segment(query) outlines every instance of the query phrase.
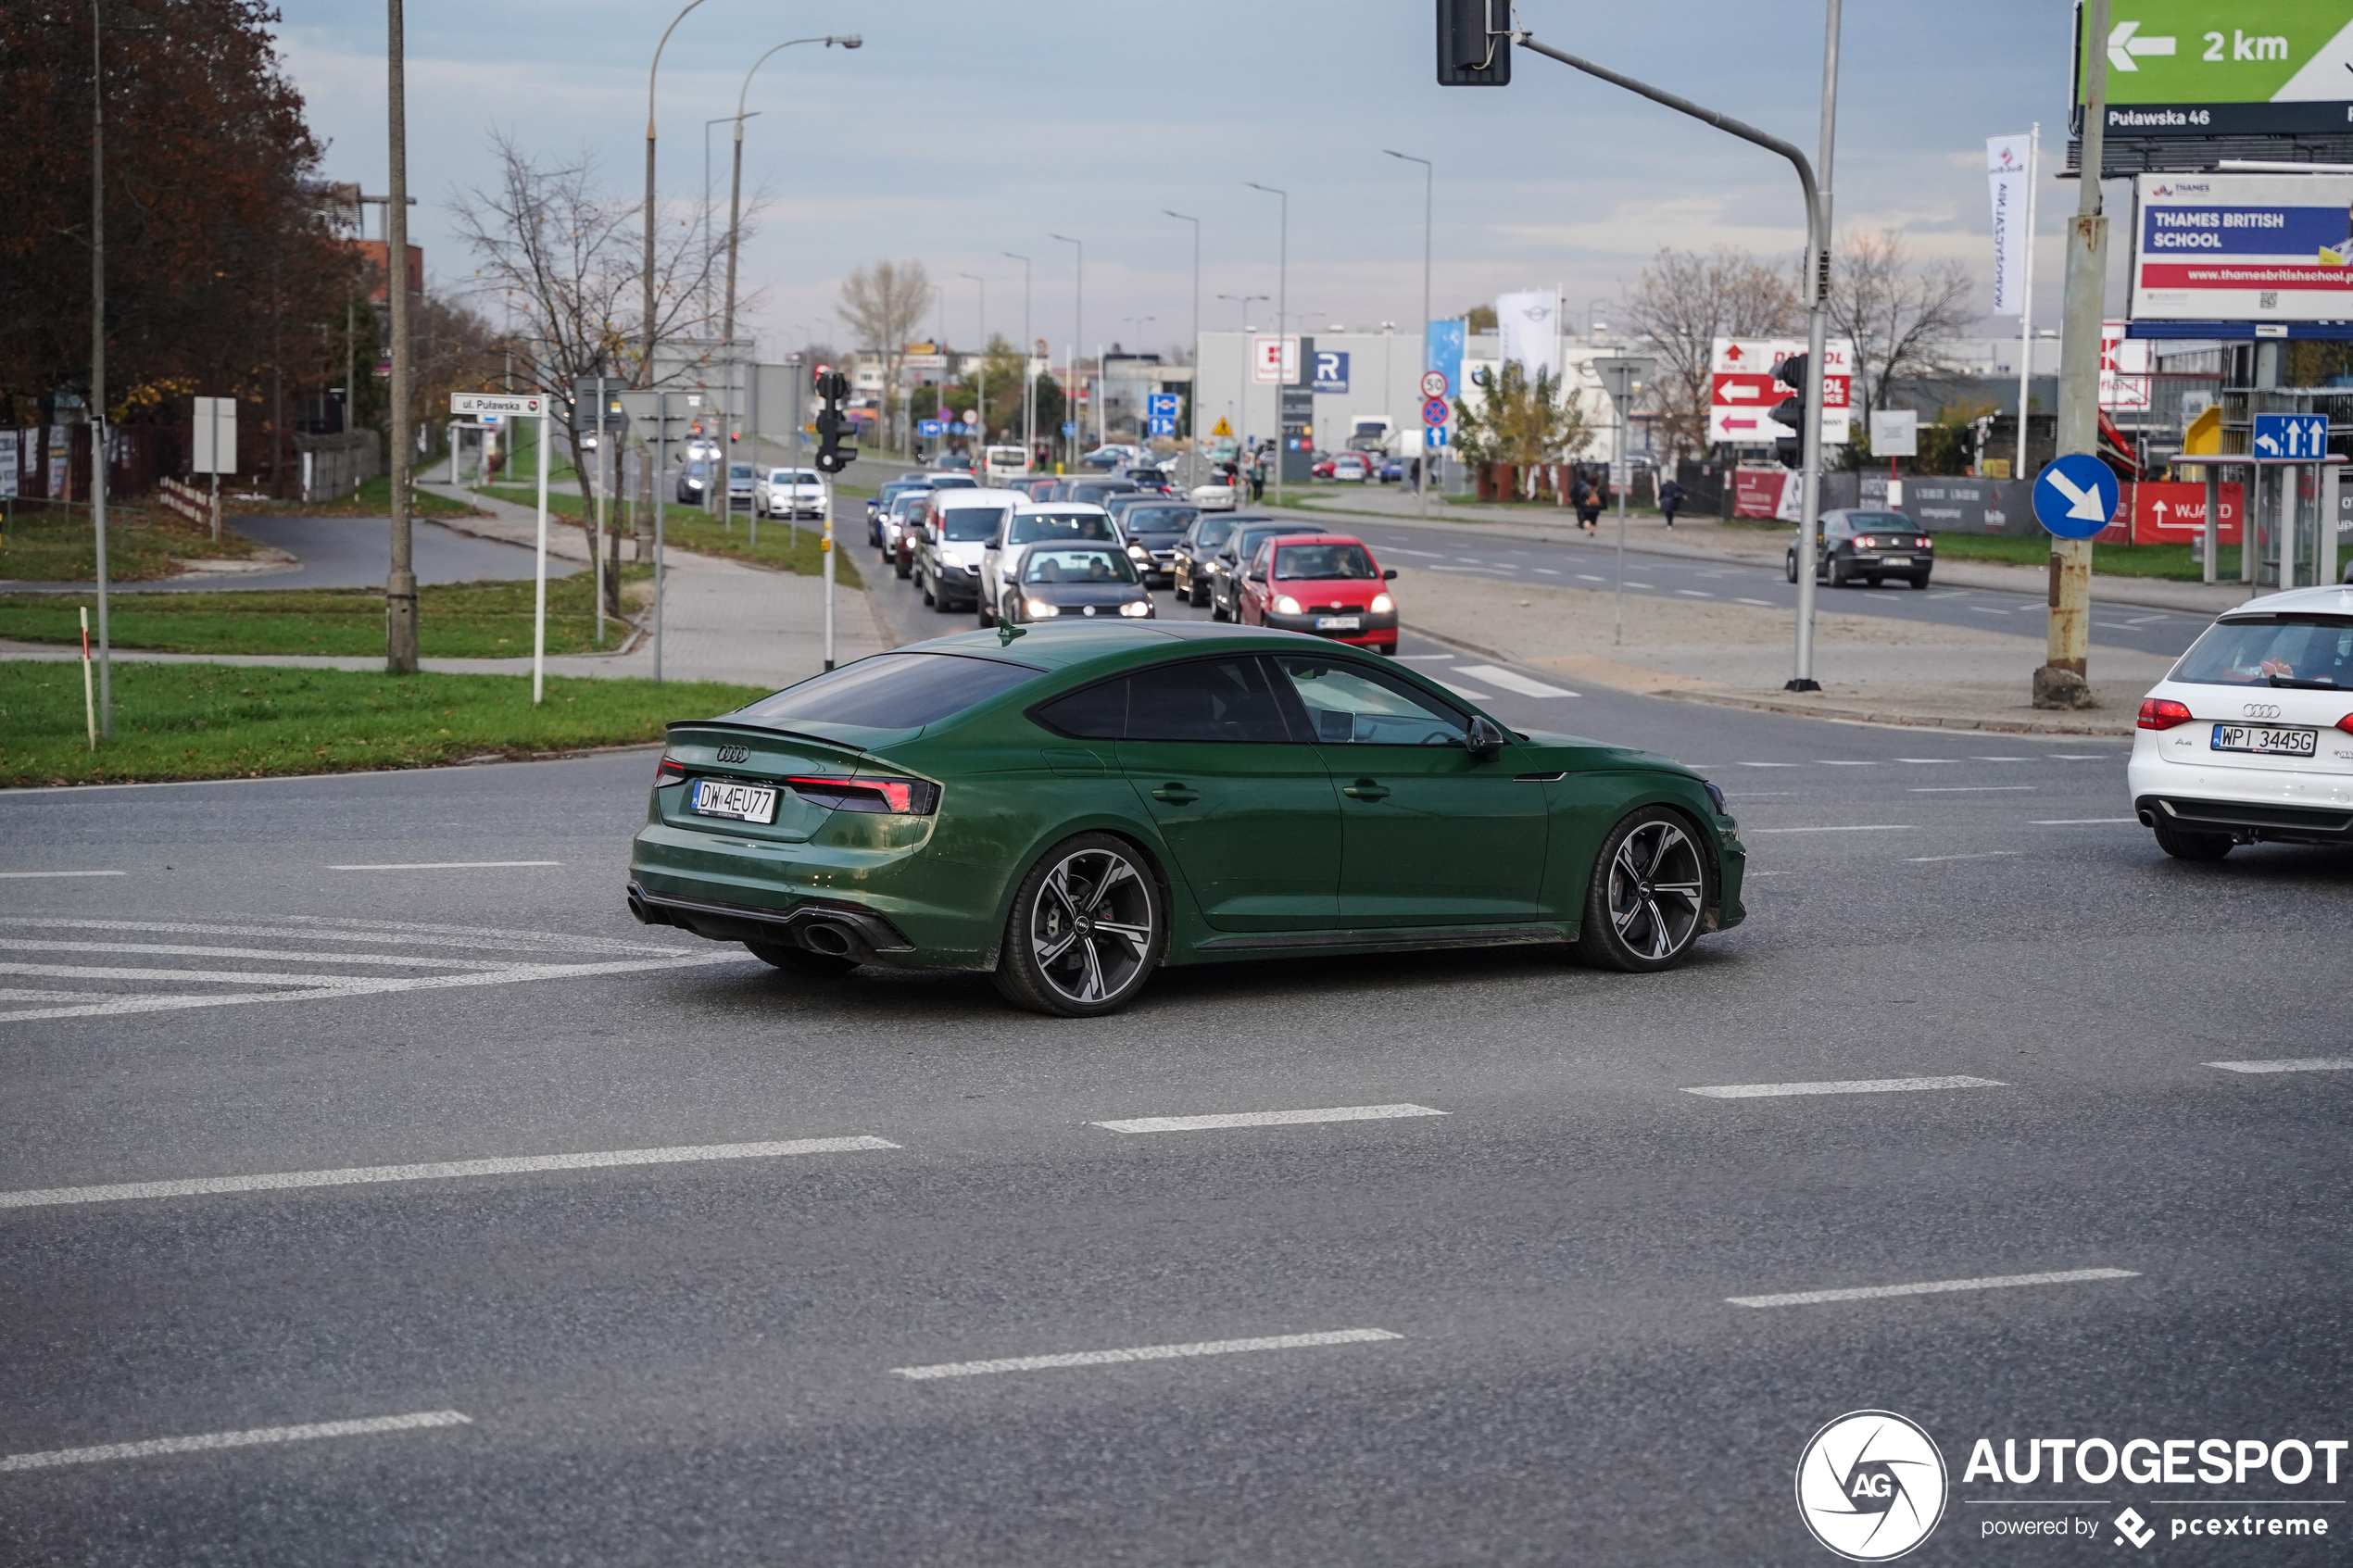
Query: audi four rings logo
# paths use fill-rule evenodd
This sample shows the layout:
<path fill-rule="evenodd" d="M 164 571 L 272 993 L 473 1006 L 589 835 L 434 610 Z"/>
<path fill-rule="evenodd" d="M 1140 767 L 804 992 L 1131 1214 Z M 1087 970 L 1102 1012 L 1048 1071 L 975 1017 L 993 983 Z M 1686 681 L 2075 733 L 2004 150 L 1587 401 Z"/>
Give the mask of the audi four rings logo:
<path fill-rule="evenodd" d="M 2281 717 L 2282 709 L 2276 704 L 2250 703 L 2244 706 L 2243 712 L 2245 716 L 2253 719 L 2275 720 Z"/>
<path fill-rule="evenodd" d="M 1905 1417 L 1884 1411 L 1860 1411 L 1841 1416 L 1821 1428 L 1806 1446 L 1796 1469 L 1796 1496 L 1802 1518 L 1809 1531 L 1831 1553 L 1854 1562 L 1880 1562 L 1904 1556 L 1927 1537 L 1939 1523 L 1947 1499 L 1948 1481 L 1942 1455 L 1926 1432 Z"/>
<path fill-rule="evenodd" d="M 730 745 L 721 746 L 716 753 L 716 760 L 723 763 L 743 763 L 749 760 L 749 752 L 746 746 Z"/>

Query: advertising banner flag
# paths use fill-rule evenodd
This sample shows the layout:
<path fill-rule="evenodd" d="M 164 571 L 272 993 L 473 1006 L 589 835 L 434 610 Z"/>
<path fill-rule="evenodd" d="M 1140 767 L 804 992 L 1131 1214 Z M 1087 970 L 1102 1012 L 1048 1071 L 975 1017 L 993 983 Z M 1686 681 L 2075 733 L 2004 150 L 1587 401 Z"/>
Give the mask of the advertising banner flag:
<path fill-rule="evenodd" d="M 1987 139 L 1987 169 L 1992 206 L 1994 255 L 1994 279 L 1992 314 L 1999 316 L 2021 314 L 2025 291 L 2026 218 L 2030 163 L 2029 136 L 2005 135 Z"/>
<path fill-rule="evenodd" d="M 1541 370 L 1558 376 L 1558 298 L 1552 291 L 1498 295 L 1496 303 L 1501 360 L 1521 362 L 1531 383 Z"/>
<path fill-rule="evenodd" d="M 1445 377 L 1448 387 L 1459 389 L 1463 386 L 1462 369 L 1466 347 L 1466 320 L 1458 318 L 1427 322 L 1425 370 L 1437 371 Z"/>
<path fill-rule="evenodd" d="M 2142 174 L 2135 179 L 2136 216 L 2130 316 L 2134 320 L 2252 321 L 2343 320 L 2353 315 L 2353 175 Z"/>

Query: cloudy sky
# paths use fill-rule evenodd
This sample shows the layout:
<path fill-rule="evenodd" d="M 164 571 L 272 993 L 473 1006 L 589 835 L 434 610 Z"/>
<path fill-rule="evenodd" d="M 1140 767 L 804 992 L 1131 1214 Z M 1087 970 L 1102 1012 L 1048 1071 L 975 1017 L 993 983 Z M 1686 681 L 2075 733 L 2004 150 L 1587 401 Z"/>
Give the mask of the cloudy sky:
<path fill-rule="evenodd" d="M 1382 155 L 1390 146 L 1436 161 L 1435 311 L 1447 316 L 1506 290 L 1559 285 L 1570 317 L 1596 313 L 1660 246 L 1795 252 L 1804 232 L 1795 180 L 1781 160 L 1548 60 L 1519 53 L 1509 89 L 1440 89 L 1433 82 L 1430 0 L 1027 0 L 992 5 L 948 0 L 706 0 L 673 34 L 660 77 L 661 193 L 673 221 L 700 199 L 705 119 L 732 114 L 746 68 L 767 46 L 801 34 L 862 33 L 861 52 L 795 47 L 771 58 L 751 85 L 746 177 L 772 198 L 765 228 L 744 259 L 765 350 L 831 335 L 840 278 L 861 261 L 920 257 L 941 282 L 950 339 L 973 341 L 985 276 L 990 331 L 1019 333 L 1022 269 L 1004 251 L 1034 257 L 1033 331 L 1062 351 L 1072 332 L 1072 249 L 1050 232 L 1086 240 L 1085 340 L 1162 345 L 1190 334 L 1191 231 L 1162 208 L 1201 216 L 1203 329 L 1232 329 L 1239 307 L 1216 296 L 1277 292 L 1277 203 L 1244 181 L 1290 189 L 1289 302 L 1306 328 L 1410 323 L 1420 308 L 1421 170 Z M 2066 0 L 1982 0 L 1969 7 L 1882 0 L 1846 7 L 1835 188 L 1838 226 L 1900 229 L 1922 255 L 1960 257 L 1983 284 L 1991 270 L 1983 138 L 2044 124 L 2046 170 L 2063 157 L 2070 6 Z M 408 1 L 409 164 L 417 240 L 437 282 L 468 282 L 478 263 L 454 237 L 447 203 L 491 178 L 495 128 L 552 159 L 589 155 L 617 194 L 641 190 L 646 62 L 671 10 L 596 0 Z M 1541 39 L 1673 89 L 1812 149 L 1817 140 L 1822 7 L 1789 0 L 1520 0 L 1520 19 Z M 385 177 L 384 8 L 380 0 L 296 0 L 280 31 L 333 177 L 382 191 Z M 2060 225 L 2075 201 L 2073 183 L 2045 180 L 2036 270 L 2037 320 L 2057 324 Z M 716 193 L 724 205 L 727 126 L 710 132 Z"/>

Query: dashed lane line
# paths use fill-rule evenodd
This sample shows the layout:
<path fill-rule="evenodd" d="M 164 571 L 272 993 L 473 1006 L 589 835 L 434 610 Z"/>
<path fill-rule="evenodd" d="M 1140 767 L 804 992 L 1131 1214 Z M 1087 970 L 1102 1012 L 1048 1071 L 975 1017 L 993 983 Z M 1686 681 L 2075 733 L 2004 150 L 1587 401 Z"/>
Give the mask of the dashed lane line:
<path fill-rule="evenodd" d="M 465 869 L 502 869 L 560 866 L 562 862 L 550 859 L 493 860 L 464 862 L 435 862 L 344 864 L 330 865 L 327 869 L 346 872 L 378 872 L 417 870 Z"/>
<path fill-rule="evenodd" d="M 56 870 L 52 871 L 13 871 L 0 872 L 0 879 L 44 879 L 116 877 L 127 875 L 127 872 L 120 870 Z"/>
<path fill-rule="evenodd" d="M 213 922 L 129 921 L 0 915 L 0 926 L 37 926 L 44 930 L 137 932 L 218 936 L 245 936 L 447 947 L 476 950 L 491 947 L 537 951 L 552 946 L 614 954 L 685 957 L 691 949 L 629 940 L 557 933 L 388 922 L 331 921 L 316 917 L 277 917 L 279 924 L 251 924 Z"/>
<path fill-rule="evenodd" d="M 469 1416 L 456 1411 L 435 1411 L 362 1419 L 233 1431 L 0 1456 L 0 1472 L 19 1471 L 212 1450 L 465 1425 L 472 1424 Z"/>
<path fill-rule="evenodd" d="M 2240 1073 L 2258 1074 L 2312 1072 L 2353 1071 L 2353 1059 L 2334 1058 L 2315 1058 L 2264 1060 L 2216 1061 L 2206 1063 L 2208 1067 Z"/>
<path fill-rule="evenodd" d="M 1750 828 L 1745 831 L 1753 834 L 1781 834 L 1851 832 L 1909 831 L 1914 824 L 1851 824 L 1845 825 L 1813 826 L 1769 828 Z"/>
<path fill-rule="evenodd" d="M 0 1209 L 37 1208 L 249 1192 L 535 1173 L 545 1172 L 774 1158 L 801 1155 L 894 1149 L 901 1147 L 873 1135 L 849 1137 L 661 1148 L 339 1169 L 0 1192 Z"/>
<path fill-rule="evenodd" d="M 302 953 L 282 949 L 175 944 L 112 943 L 0 937 L 0 952 L 41 951 L 273 960 L 280 961 L 379 964 L 468 971 L 492 971 L 510 967 L 509 960 L 473 960 L 393 953 L 361 953 L 342 951 Z"/>
<path fill-rule="evenodd" d="M 2094 825 L 2137 824 L 2137 818 L 2130 817 L 2087 819 L 2037 820 L 2031 822 L 2030 825 Z"/>
<path fill-rule="evenodd" d="M 1735 1085 L 1686 1087 L 1683 1092 L 1700 1097 L 1725 1099 L 1860 1094 L 2009 1086 L 2004 1082 L 1960 1075 L 1871 1080 Z"/>
<path fill-rule="evenodd" d="M 1290 1110 L 1246 1112 L 1170 1117 L 1155 1117 L 1094 1122 L 1090 1125 L 1123 1134 L 1191 1131 L 1438 1116 L 1451 1113 L 1417 1104 L 1394 1104 Z"/>
<path fill-rule="evenodd" d="M 1993 851 L 1934 856 L 1906 858 L 1906 863 L 1935 863 L 2000 858 L 2014 858 L 2022 852 L 2013 851 Z"/>
<path fill-rule="evenodd" d="M 1459 672 L 1520 696 L 1543 698 L 1574 697 L 1578 693 L 1544 683 L 1495 665 L 1478 664 L 1458 666 Z"/>
<path fill-rule="evenodd" d="M 1925 1282 L 1890 1286 L 1844 1288 L 1728 1298 L 1728 1303 L 1751 1308 L 1766 1308 L 1992 1289 L 2139 1278 L 2137 1271 L 2099 1268 L 2036 1273 Z"/>
<path fill-rule="evenodd" d="M 1390 1331 L 1365 1328 L 1242 1339 L 1151 1346 L 894 1368 L 890 1372 L 912 1381 L 1168 1360 L 1396 1340 L 1404 1336 Z"/>
<path fill-rule="evenodd" d="M 1909 786 L 1908 793 L 1971 793 L 2035 791 L 2038 786 L 2019 784 L 2015 785 L 1947 786 Z"/>

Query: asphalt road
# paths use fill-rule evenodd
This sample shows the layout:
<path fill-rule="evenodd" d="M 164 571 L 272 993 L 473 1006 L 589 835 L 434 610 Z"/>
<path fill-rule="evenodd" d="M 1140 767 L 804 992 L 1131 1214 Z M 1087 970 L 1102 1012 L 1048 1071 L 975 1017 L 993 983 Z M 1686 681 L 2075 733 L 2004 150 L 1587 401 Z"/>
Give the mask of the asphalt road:
<path fill-rule="evenodd" d="M 1983 1537 L 2003 1518 L 2109 1520 L 2128 1504 L 2163 1530 L 2221 1499 L 2336 1524 L 2325 1541 L 2190 1543 L 2210 1562 L 2335 1562 L 2353 1473 L 2300 1485 L 1962 1484 L 1976 1437 L 2340 1438 L 2353 1373 L 2346 1291 L 2353 1072 L 2239 1072 L 2213 1062 L 2344 1060 L 2346 853 L 2265 847 L 2202 867 L 2168 861 L 2127 817 L 2120 743 L 1908 733 L 1603 694 L 1511 690 L 1513 670 L 1410 645 L 1403 651 L 1524 724 L 1624 739 L 1705 764 L 1729 791 L 1752 850 L 1751 918 L 1668 976 L 1604 975 L 1541 951 L 1240 964 L 1166 973 L 1124 1015 L 1075 1023 L 1010 1012 L 978 976 L 786 976 L 734 949 L 628 922 L 619 895 L 651 755 L 343 778 L 0 794 L 7 962 L 0 985 L 0 1562 L 35 1563 L 1827 1563 L 1791 1500 L 1799 1450 L 1824 1422 L 1858 1408 L 1901 1411 L 1938 1439 L 1952 1480 L 1945 1520 L 1909 1562 L 2058 1562 L 2083 1542 Z M 1102 1123 L 1379 1107 L 1350 1120 L 1119 1132 Z M 1821 1292 L 1957 1282 L 1970 1288 L 1828 1300 Z M 1832 1083 L 1856 1092 L 1694 1093 Z"/>

